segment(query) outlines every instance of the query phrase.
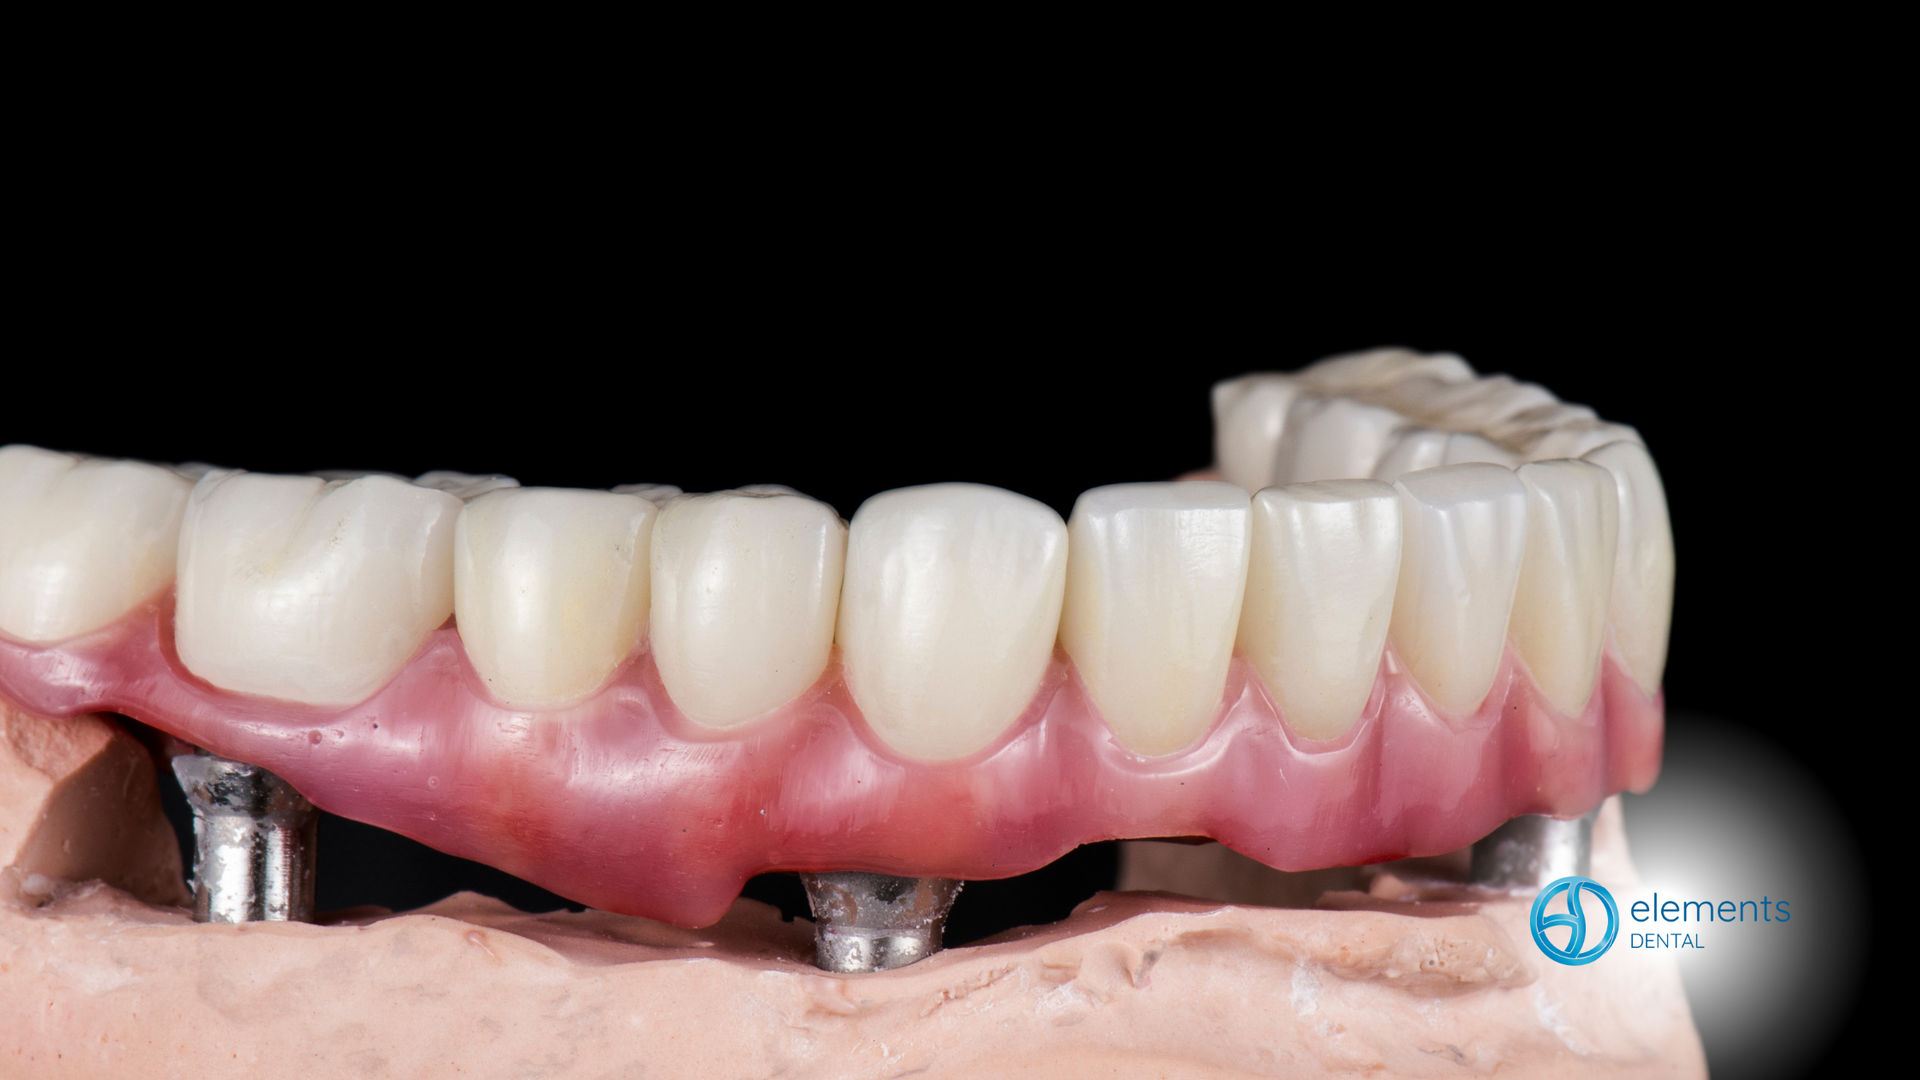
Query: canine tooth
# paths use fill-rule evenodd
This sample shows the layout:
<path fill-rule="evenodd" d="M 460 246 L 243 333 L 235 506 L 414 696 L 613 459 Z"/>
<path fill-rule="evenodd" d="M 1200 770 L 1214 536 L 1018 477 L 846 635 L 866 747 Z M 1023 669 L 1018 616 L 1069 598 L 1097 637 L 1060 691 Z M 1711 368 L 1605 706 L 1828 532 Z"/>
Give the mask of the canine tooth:
<path fill-rule="evenodd" d="M 495 490 L 515 488 L 520 486 L 516 479 L 498 474 L 473 475 L 449 470 L 434 470 L 416 477 L 413 482 L 418 486 L 444 491 L 466 502 Z"/>
<path fill-rule="evenodd" d="M 1516 473 L 1527 489 L 1527 538 L 1509 631 L 1541 692 L 1563 713 L 1575 717 L 1584 711 L 1595 683 L 1601 657 L 1616 550 L 1618 513 L 1615 483 L 1605 468 L 1583 461 L 1559 460 L 1523 465 Z"/>
<path fill-rule="evenodd" d="M 1094 701 L 1124 746 L 1147 757 L 1182 749 L 1205 734 L 1218 708 L 1233 650 L 1246 581 L 1251 527 L 1246 492 L 1230 482 L 1125 483 L 1091 489 L 1079 497 L 1068 523 L 1070 557 L 1058 639 L 1076 665 Z"/>
<path fill-rule="evenodd" d="M 948 483 L 892 490 L 869 498 L 851 522 L 837 632 L 852 693 L 875 732 L 893 748 L 914 757 L 937 760 L 963 757 L 987 746 L 1018 718 L 1034 694 L 1050 660 L 1060 618 L 1068 551 L 1066 524 L 1046 505 L 1001 489 L 976 484 Z"/>
<path fill-rule="evenodd" d="M 1403 551 L 1389 634 L 1408 670 L 1438 705 L 1453 712 L 1472 711 L 1485 698 L 1499 667 L 1526 540 L 1527 489 L 1510 469 L 1478 462 L 1409 473 L 1394 483 L 1402 502 Z"/>
<path fill-rule="evenodd" d="M 105 626 L 165 587 L 174 577 L 179 525 L 192 484 L 171 469 L 137 462 L 85 458 L 22 445 L 0 447 L 0 632 L 20 640 L 40 642 L 66 639 Z"/>
<path fill-rule="evenodd" d="M 459 500 L 448 494 L 382 476 L 330 482 L 314 476 L 279 476 L 217 470 L 203 477 L 189 497 L 180 533 L 175 641 L 182 661 L 194 674 L 225 689 L 317 704 L 351 704 L 368 698 L 397 672 L 453 610 L 452 544 Z"/>
<path fill-rule="evenodd" d="M 1363 711 L 1377 675 L 1389 625 L 1402 558 L 1402 510 L 1397 492 L 1389 484 L 1368 480 L 1334 480 L 1265 489 L 1252 498 L 1252 550 L 1237 645 L 1260 674 L 1293 730 L 1310 739 L 1334 738 L 1346 731 Z"/>
<path fill-rule="evenodd" d="M 617 485 L 610 490 L 616 494 L 636 495 L 660 506 L 683 493 L 681 488 L 675 485 L 663 484 L 638 483 Z"/>
<path fill-rule="evenodd" d="M 1386 448 L 1406 423 L 1406 418 L 1391 409 L 1346 398 L 1304 394 L 1291 405 L 1278 447 L 1273 472 L 1273 483 L 1284 484 L 1331 479 L 1367 478 L 1372 475 Z"/>
<path fill-rule="evenodd" d="M 1255 374 L 1215 384 L 1212 397 L 1217 462 L 1223 478 L 1251 493 L 1272 484 L 1275 456 L 1290 407 L 1299 391 L 1299 383 L 1291 375 Z"/>
<path fill-rule="evenodd" d="M 497 699 L 514 705 L 549 706 L 580 699 L 596 691 L 637 645 L 649 611 L 649 550 L 657 506 L 637 495 L 575 489 L 513 488 L 484 494 L 461 509 L 454 533 L 454 601 L 461 638 L 471 661 Z"/>
<path fill-rule="evenodd" d="M 1450 353 L 1422 354 L 1403 348 L 1381 348 L 1327 358 L 1312 365 L 1301 373 L 1301 377 L 1317 390 L 1332 394 L 1339 394 L 1385 386 L 1406 378 L 1423 377 L 1451 383 L 1472 380 L 1476 374 L 1463 358 Z"/>
<path fill-rule="evenodd" d="M 686 716 L 709 727 L 727 727 L 763 714 L 797 697 L 817 680 L 826 667 L 831 651 L 845 559 L 846 528 L 831 507 L 791 491 L 748 494 L 744 491 L 676 497 L 662 509 L 653 527 L 651 645 L 666 692 Z"/>
<path fill-rule="evenodd" d="M 1618 540 L 1608 613 L 1620 655 L 1640 686 L 1650 694 L 1659 688 L 1666 658 L 1674 587 L 1675 553 L 1664 489 L 1656 466 L 1644 447 L 1637 442 L 1622 441 L 1587 452 L 1583 459 L 1606 468 L 1615 481 L 1618 500 Z"/>

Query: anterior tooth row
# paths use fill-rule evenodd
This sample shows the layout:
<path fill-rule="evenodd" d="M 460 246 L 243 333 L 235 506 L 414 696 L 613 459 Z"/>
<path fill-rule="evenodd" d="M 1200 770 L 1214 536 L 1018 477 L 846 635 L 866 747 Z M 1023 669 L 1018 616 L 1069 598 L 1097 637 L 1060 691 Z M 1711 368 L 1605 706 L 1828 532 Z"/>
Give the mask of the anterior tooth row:
<path fill-rule="evenodd" d="M 849 529 L 829 507 L 776 484 L 690 497 L 667 485 L 630 485 L 611 492 L 520 488 L 504 476 L 344 474 L 333 480 L 207 470 L 195 486 L 174 469 L 84 460 L 25 447 L 0 448 L 0 633 L 30 641 L 54 641 L 104 625 L 163 588 L 178 563 L 177 645 L 189 670 L 222 688 L 327 705 L 361 701 L 392 677 L 453 613 L 473 665 L 496 699 L 529 707 L 557 706 L 595 692 L 647 637 L 665 690 L 692 721 L 721 729 L 764 715 L 812 686 L 840 644 L 849 688 L 876 734 L 904 753 L 930 759 L 965 757 L 993 743 L 1029 704 L 1058 642 L 1123 745 L 1146 756 L 1190 746 L 1215 720 L 1233 649 L 1240 648 L 1301 736 L 1335 738 L 1364 710 L 1388 639 L 1417 682 L 1442 709 L 1470 712 L 1485 697 L 1509 639 L 1550 702 L 1578 714 L 1592 694 L 1607 629 L 1642 687 L 1657 688 L 1665 652 L 1674 550 L 1658 475 L 1638 439 L 1614 438 L 1574 459 L 1519 464 L 1527 449 L 1632 433 L 1512 380 L 1476 380 L 1462 360 L 1385 350 L 1338 359 L 1294 376 L 1253 376 L 1215 389 L 1226 477 L 1268 461 L 1257 496 L 1232 483 L 1126 484 L 1085 492 L 1068 523 L 1044 505 L 999 489 L 953 483 L 888 492 L 864 503 Z"/>

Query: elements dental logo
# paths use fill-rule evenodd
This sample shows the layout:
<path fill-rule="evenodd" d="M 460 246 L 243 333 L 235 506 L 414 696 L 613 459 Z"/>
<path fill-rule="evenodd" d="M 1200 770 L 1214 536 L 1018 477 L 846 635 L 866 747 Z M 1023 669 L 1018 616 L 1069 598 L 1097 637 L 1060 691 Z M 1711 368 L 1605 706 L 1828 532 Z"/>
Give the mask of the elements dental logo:
<path fill-rule="evenodd" d="M 1617 907 L 1608 890 L 1597 882 L 1585 877 L 1571 876 L 1556 880 L 1540 893 L 1532 906 L 1529 921 L 1533 939 L 1542 952 L 1558 963 L 1573 966 L 1589 964 L 1607 952 L 1616 939 L 1620 921 Z M 1581 892 L 1589 893 L 1599 899 L 1607 914 L 1607 924 L 1604 936 L 1596 946 L 1582 950 L 1588 936 L 1588 921 L 1581 903 Z M 1570 930 L 1564 947 L 1553 943 L 1545 932 L 1556 927 L 1565 927 Z M 1566 913 L 1548 915 L 1546 909 L 1553 900 L 1564 894 L 1566 901 Z"/>

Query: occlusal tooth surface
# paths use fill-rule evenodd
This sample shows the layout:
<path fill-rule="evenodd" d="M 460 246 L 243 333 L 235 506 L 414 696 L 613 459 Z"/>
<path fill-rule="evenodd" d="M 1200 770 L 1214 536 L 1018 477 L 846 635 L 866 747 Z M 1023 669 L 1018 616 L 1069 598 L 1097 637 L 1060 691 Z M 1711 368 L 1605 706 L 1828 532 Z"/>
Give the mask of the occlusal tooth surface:
<path fill-rule="evenodd" d="M 899 489 L 871 497 L 858 509 L 850 527 L 837 635 L 851 692 L 875 733 L 896 750 L 916 758 L 939 760 L 964 757 L 986 747 L 1017 719 L 1034 694 L 1050 660 L 1060 618 L 1068 552 L 1067 526 L 1050 507 L 1012 492 L 977 484 L 949 483 Z"/>
<path fill-rule="evenodd" d="M 175 643 L 188 670 L 224 689 L 316 704 L 352 704 L 368 698 L 397 672 L 453 610 L 452 534 L 461 503 L 452 495 L 384 476 L 330 482 L 317 477 L 208 472 L 192 490 L 180 530 Z"/>
<path fill-rule="evenodd" d="M 797 697 L 817 680 L 829 662 L 843 577 L 847 530 L 830 506 L 774 485 L 756 485 L 756 490 L 682 496 L 666 503 L 653 527 L 651 645 L 664 686 L 677 707 L 692 720 L 710 727 L 728 727 L 759 716 Z"/>
<path fill-rule="evenodd" d="M 1586 452 L 1583 459 L 1606 468 L 1614 479 L 1618 501 L 1618 538 L 1608 612 L 1619 654 L 1638 685 L 1650 695 L 1660 687 L 1668 645 L 1675 573 L 1675 551 L 1664 488 L 1651 456 L 1637 441 L 1621 441 Z"/>
<path fill-rule="evenodd" d="M 1092 489 L 1079 496 L 1070 519 L 1067 582 L 1059 636 L 1095 703 L 1123 745 L 1137 754 L 1152 756 L 1179 750 L 1205 735 L 1218 708 L 1232 655 L 1246 582 L 1251 530 L 1246 492 L 1232 483 L 1126 483 Z"/>
<path fill-rule="evenodd" d="M 1480 462 L 1498 464 L 1511 469 L 1520 463 L 1516 455 L 1488 439 L 1471 433 L 1438 431 L 1427 429 L 1409 429 L 1390 441 L 1375 468 L 1372 478 L 1390 483 L 1406 473 L 1446 465 Z"/>
<path fill-rule="evenodd" d="M 1301 373 L 1302 377 L 1323 393 L 1341 394 L 1378 388 L 1411 378 L 1428 378 L 1440 383 L 1465 383 L 1475 378 L 1475 372 L 1463 358 L 1451 353 L 1421 354 L 1408 349 L 1389 347 L 1339 355 L 1317 362 Z"/>
<path fill-rule="evenodd" d="M 22 445 L 0 447 L 0 633 L 29 642 L 58 641 L 106 626 L 166 586 L 174 578 L 179 527 L 192 483 L 171 469 L 137 462 L 86 458 Z"/>
<path fill-rule="evenodd" d="M 1492 464 L 1465 464 L 1409 473 L 1394 483 L 1402 503 L 1403 550 L 1390 631 L 1396 650 L 1417 682 L 1438 705 L 1452 713 L 1470 712 L 1483 701 L 1499 668 L 1526 540 L 1527 490 L 1512 471 Z"/>
<path fill-rule="evenodd" d="M 454 601 L 462 641 L 472 664 L 496 699 L 510 704 L 537 707 L 563 704 L 591 695 L 633 651 L 647 622 L 650 590 L 649 550 L 657 506 L 639 495 L 577 489 L 517 488 L 494 491 L 471 501 L 460 513 L 454 536 Z"/>
<path fill-rule="evenodd" d="M 1273 483 L 1286 484 L 1331 479 L 1362 479 L 1371 477 L 1386 449 L 1407 425 L 1406 418 L 1392 409 L 1344 397 L 1304 395 L 1292 402 L 1276 454 Z"/>
<path fill-rule="evenodd" d="M 519 482 L 514 478 L 498 474 L 470 474 L 449 470 L 434 470 L 416 477 L 413 482 L 417 485 L 447 492 L 466 503 L 492 491 L 520 487 Z"/>
<path fill-rule="evenodd" d="M 1523 465 L 1516 474 L 1527 490 L 1527 540 L 1511 616 L 1510 633 L 1534 680 L 1548 700 L 1565 715 L 1578 716 L 1584 711 L 1598 676 L 1615 558 L 1618 513 L 1614 480 L 1604 468 L 1584 461 L 1557 460 Z"/>
<path fill-rule="evenodd" d="M 1402 509 L 1394 487 L 1372 480 L 1334 480 L 1270 488 L 1252 497 L 1252 550 L 1237 645 L 1261 676 L 1292 729 L 1307 738 L 1328 739 L 1344 733 L 1361 715 L 1375 682 L 1388 631 L 1402 558 Z"/>

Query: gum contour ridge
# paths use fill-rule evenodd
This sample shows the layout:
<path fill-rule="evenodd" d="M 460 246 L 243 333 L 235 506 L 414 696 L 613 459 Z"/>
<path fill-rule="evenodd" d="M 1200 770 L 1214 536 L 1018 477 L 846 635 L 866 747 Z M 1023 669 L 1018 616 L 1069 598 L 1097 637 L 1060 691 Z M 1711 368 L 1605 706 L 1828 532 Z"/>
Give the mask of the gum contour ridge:
<path fill-rule="evenodd" d="M 1458 357 L 1379 349 L 1214 388 L 1218 469 L 1185 482 L 1112 485 L 1083 493 L 1067 522 L 1035 500 L 977 484 L 936 484 L 875 495 L 845 524 L 830 507 L 775 484 L 691 496 L 664 484 L 596 491 L 520 488 L 512 479 L 447 473 L 280 476 L 80 458 L 24 446 L 0 448 L 0 695 L 47 716 L 115 710 L 284 777 L 319 806 L 496 866 L 593 907 L 696 927 L 720 918 L 748 876 L 770 870 L 850 870 L 980 880 L 1035 870 L 1084 841 L 1206 835 L 1278 869 L 1299 870 L 1453 851 L 1519 813 L 1582 814 L 1619 789 L 1645 790 L 1657 774 L 1674 554 L 1660 479 L 1636 432 L 1503 376 L 1480 378 Z"/>

